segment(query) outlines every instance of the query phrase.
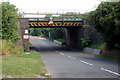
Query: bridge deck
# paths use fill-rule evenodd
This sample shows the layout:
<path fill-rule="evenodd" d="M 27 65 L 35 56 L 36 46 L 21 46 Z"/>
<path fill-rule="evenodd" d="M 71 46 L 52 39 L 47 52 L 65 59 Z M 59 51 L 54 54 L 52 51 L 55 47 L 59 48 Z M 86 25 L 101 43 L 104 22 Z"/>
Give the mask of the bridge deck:
<path fill-rule="evenodd" d="M 29 22 L 30 28 L 64 28 L 77 27 L 81 27 L 83 24 L 83 19 L 81 18 L 53 18 L 53 24 L 49 24 L 50 18 L 32 18 L 28 20 L 30 21 Z"/>
<path fill-rule="evenodd" d="M 78 21 L 83 22 L 85 20 L 82 18 L 53 18 L 53 21 Z M 29 21 L 49 21 L 51 19 L 49 18 L 29 18 Z"/>
<path fill-rule="evenodd" d="M 49 18 L 19 18 L 19 20 L 27 20 L 28 22 L 29 27 L 32 28 L 69 28 L 72 27 L 70 28 L 80 27 L 78 28 L 82 27 L 84 20 L 83 18 L 52 18 L 52 20 Z"/>

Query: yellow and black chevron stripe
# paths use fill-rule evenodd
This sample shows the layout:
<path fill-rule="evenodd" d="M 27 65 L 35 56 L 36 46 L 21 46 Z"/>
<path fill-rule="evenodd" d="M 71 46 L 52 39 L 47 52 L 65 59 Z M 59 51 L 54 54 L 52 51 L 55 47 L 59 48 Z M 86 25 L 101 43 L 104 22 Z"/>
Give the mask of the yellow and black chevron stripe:
<path fill-rule="evenodd" d="M 83 23 L 81 22 L 64 22 L 60 21 L 62 22 L 54 22 L 54 24 L 48 25 L 48 22 L 29 22 L 29 26 L 32 27 L 42 26 L 40 27 L 48 26 L 54 26 L 52 27 L 57 26 L 55 27 L 60 26 L 72 26 L 70 27 L 75 26 L 82 26 Z"/>

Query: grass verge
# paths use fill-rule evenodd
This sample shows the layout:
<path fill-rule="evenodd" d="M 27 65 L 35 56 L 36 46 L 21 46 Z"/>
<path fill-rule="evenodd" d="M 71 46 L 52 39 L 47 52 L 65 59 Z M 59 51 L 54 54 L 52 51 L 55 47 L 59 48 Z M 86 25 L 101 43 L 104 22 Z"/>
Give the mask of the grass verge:
<path fill-rule="evenodd" d="M 39 53 L 35 52 L 30 52 L 30 54 L 19 54 L 12 56 L 7 56 L 2 58 L 2 64 L 3 62 L 2 67 L 2 75 L 10 75 L 16 78 L 21 78 L 32 77 L 45 76 L 46 72 L 47 74 L 47 69 L 45 68 L 45 64 L 43 62 Z"/>
<path fill-rule="evenodd" d="M 65 39 L 55 39 L 58 41 L 64 43 L 65 41 Z"/>
<path fill-rule="evenodd" d="M 96 57 L 100 57 L 106 59 L 114 61 L 119 62 L 118 58 L 110 57 L 112 56 L 100 55 L 95 55 Z"/>
<path fill-rule="evenodd" d="M 102 55 L 95 54 L 87 52 L 84 52 L 84 54 L 88 54 L 93 56 L 98 57 L 109 60 L 118 62 L 119 61 L 118 58 L 114 58 L 110 56 Z"/>
<path fill-rule="evenodd" d="M 100 49 L 106 45 L 104 44 L 94 44 L 87 47 L 95 49 Z"/>
<path fill-rule="evenodd" d="M 20 45 L 20 41 L 16 41 L 14 44 L 11 40 L 2 40 L 2 46 L 0 46 L 1 50 L 2 49 L 0 53 L 0 55 L 12 55 L 19 54 L 24 51 L 23 50 L 23 49 Z"/>

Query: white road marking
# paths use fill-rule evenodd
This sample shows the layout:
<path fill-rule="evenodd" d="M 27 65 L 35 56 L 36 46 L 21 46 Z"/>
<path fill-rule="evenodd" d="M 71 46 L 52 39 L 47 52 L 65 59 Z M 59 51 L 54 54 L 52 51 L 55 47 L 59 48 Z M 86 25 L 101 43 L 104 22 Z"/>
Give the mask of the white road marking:
<path fill-rule="evenodd" d="M 45 43 L 41 41 L 43 44 Z"/>
<path fill-rule="evenodd" d="M 93 64 L 80 60 L 80 62 L 87 64 L 91 66 L 93 66 Z"/>
<path fill-rule="evenodd" d="M 101 68 L 100 67 L 101 70 L 106 71 L 110 73 L 112 73 L 116 75 L 120 76 L 120 74 L 117 73 L 107 69 Z"/>
<path fill-rule="evenodd" d="M 71 59 L 75 59 L 77 58 L 73 58 Z"/>
<path fill-rule="evenodd" d="M 45 43 L 42 44 L 47 45 Z"/>
<path fill-rule="evenodd" d="M 58 52 L 60 51 L 55 51 Z"/>
<path fill-rule="evenodd" d="M 69 56 L 67 57 L 71 58 L 73 57 Z"/>
<path fill-rule="evenodd" d="M 69 58 L 76 59 L 76 58 L 69 56 L 68 55 Z"/>
<path fill-rule="evenodd" d="M 42 41 L 41 42 L 45 45 L 47 44 Z"/>
<path fill-rule="evenodd" d="M 56 46 L 59 46 L 57 43 Z"/>
<path fill-rule="evenodd" d="M 64 54 L 60 52 L 60 54 L 64 55 Z"/>

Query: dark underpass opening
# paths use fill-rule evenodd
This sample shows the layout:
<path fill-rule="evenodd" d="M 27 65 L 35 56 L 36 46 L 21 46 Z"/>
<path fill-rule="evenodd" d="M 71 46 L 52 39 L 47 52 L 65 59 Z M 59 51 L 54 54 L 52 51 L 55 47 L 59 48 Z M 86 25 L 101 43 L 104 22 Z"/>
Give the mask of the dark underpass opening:
<path fill-rule="evenodd" d="M 64 48 L 65 50 L 65 47 L 62 47 L 66 45 L 66 39 L 65 32 L 65 28 L 30 28 L 30 32 L 29 41 L 31 45 L 30 46 L 30 50 L 36 50 L 41 52 L 44 51 L 49 51 L 60 50 Z"/>

